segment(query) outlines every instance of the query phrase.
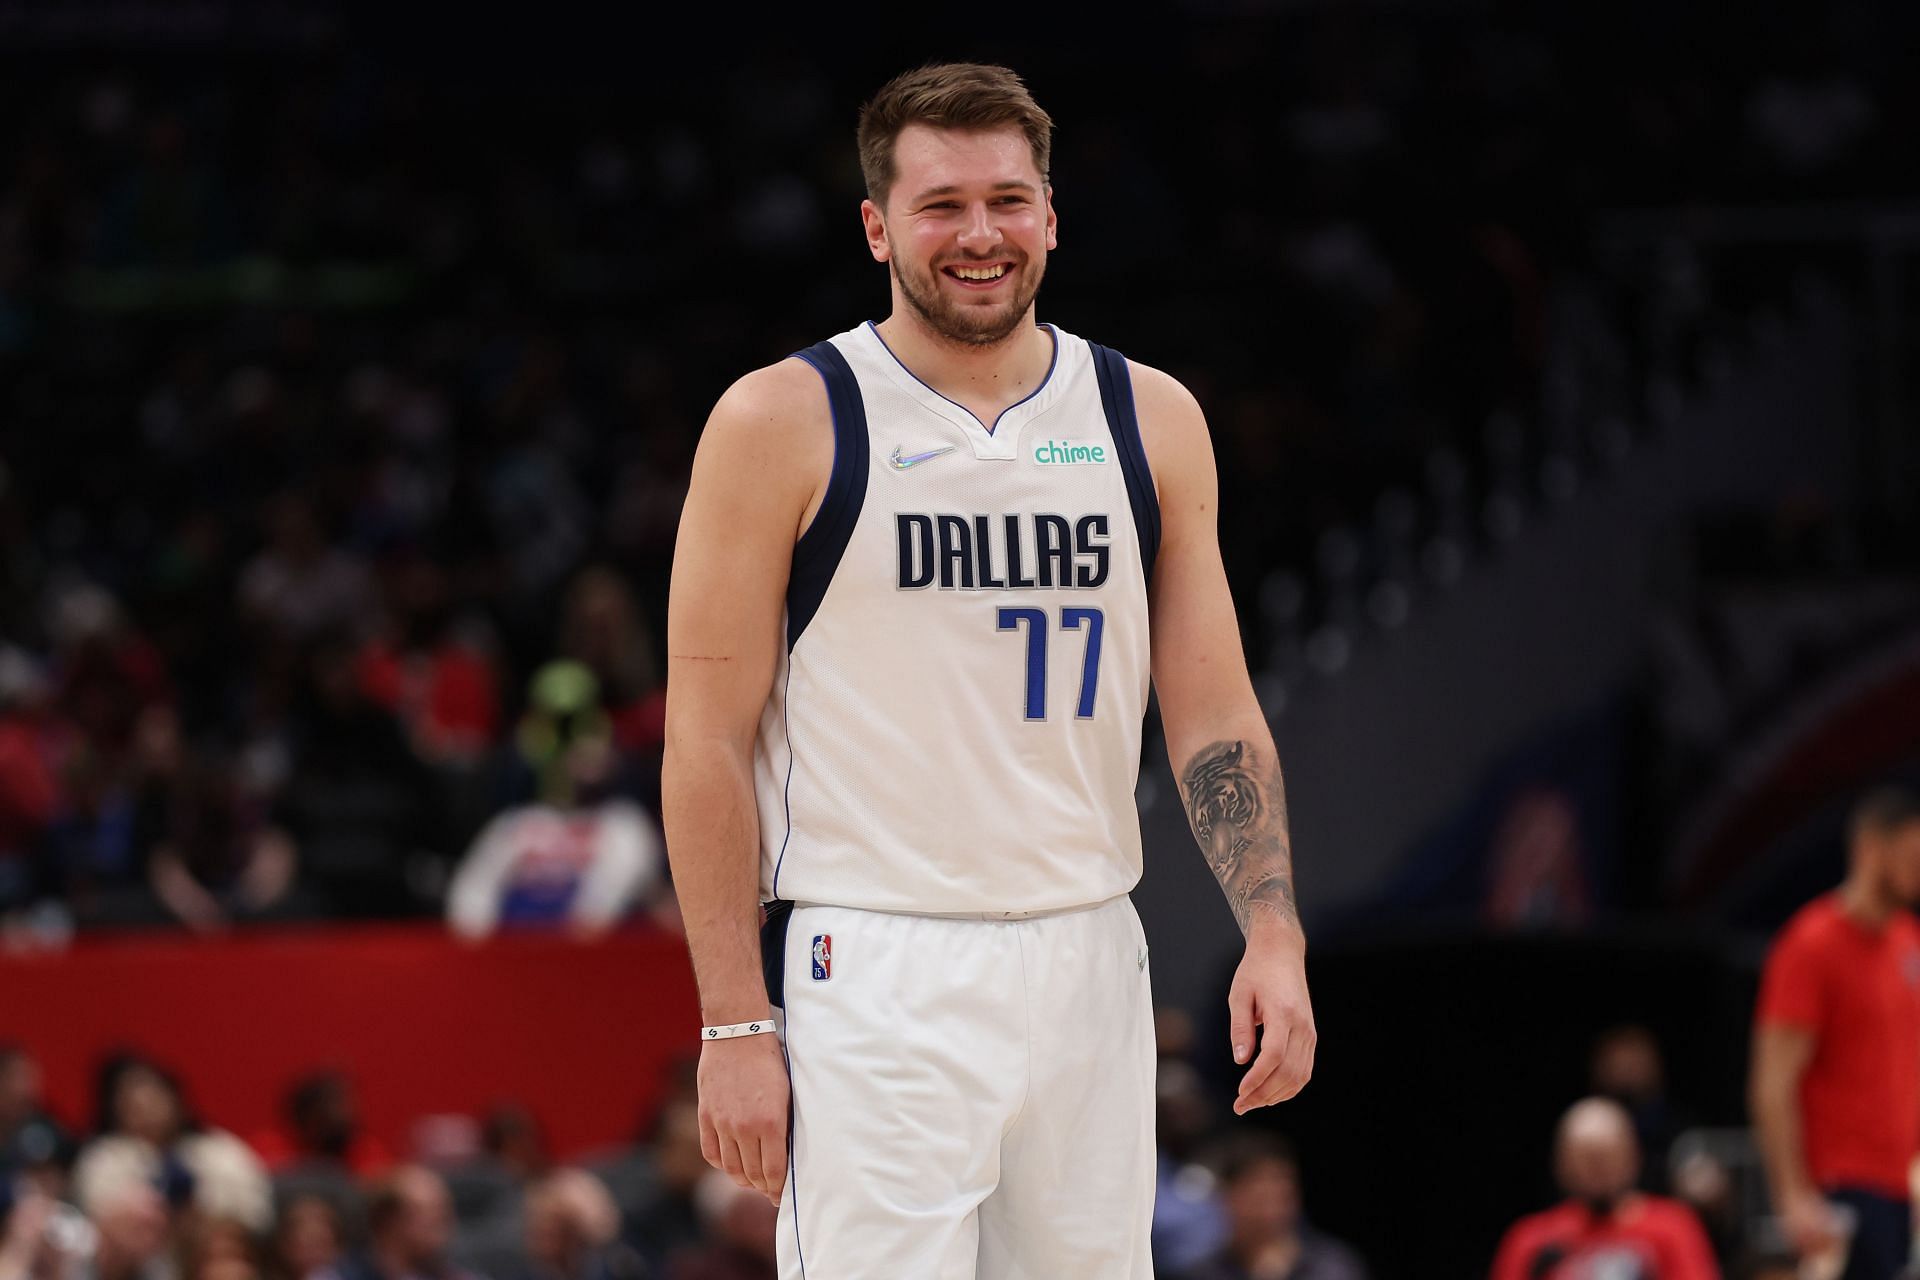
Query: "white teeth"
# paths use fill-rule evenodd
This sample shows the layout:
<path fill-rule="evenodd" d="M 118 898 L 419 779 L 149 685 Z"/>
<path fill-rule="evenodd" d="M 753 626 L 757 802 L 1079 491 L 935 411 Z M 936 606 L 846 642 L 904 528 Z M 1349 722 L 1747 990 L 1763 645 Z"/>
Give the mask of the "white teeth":
<path fill-rule="evenodd" d="M 952 269 L 955 275 L 962 279 L 984 281 L 997 279 L 1005 274 L 1006 268 L 1003 264 L 988 268 L 978 268 L 956 267 Z"/>

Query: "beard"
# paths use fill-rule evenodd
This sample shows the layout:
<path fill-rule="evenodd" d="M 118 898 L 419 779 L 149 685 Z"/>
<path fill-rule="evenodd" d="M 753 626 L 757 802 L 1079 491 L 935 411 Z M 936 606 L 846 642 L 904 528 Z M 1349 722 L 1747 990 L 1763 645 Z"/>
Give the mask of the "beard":
<path fill-rule="evenodd" d="M 888 261 L 905 300 L 922 321 L 937 334 L 953 342 L 976 347 L 996 346 L 1018 330 L 1031 308 L 1044 273 L 1044 265 L 1034 266 L 1029 258 L 1016 265 L 1010 300 L 998 306 L 962 306 L 946 294 L 931 270 L 917 278 L 904 271 L 897 256 Z"/>

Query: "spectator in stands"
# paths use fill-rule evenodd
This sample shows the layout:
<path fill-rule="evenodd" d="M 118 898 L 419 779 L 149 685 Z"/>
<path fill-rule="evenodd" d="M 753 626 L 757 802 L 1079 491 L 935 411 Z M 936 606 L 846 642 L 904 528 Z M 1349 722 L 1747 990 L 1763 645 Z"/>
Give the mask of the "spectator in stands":
<path fill-rule="evenodd" d="M 1708 1150 L 1694 1150 L 1672 1170 L 1671 1193 L 1688 1206 L 1702 1226 L 1723 1272 L 1733 1272 L 1749 1260 L 1746 1237 L 1748 1225 L 1739 1185 L 1733 1173 L 1718 1155 Z"/>
<path fill-rule="evenodd" d="M 50 860 L 76 918 L 83 923 L 151 923 L 160 915 L 146 881 L 145 852 L 164 810 L 164 800 L 130 776 L 123 760 L 86 739 L 66 756 L 60 776 L 61 808 L 48 834 Z"/>
<path fill-rule="evenodd" d="M 245 1224 L 230 1218 L 196 1214 L 180 1248 L 182 1280 L 262 1280 L 265 1269 L 262 1262 L 263 1237 Z"/>
<path fill-rule="evenodd" d="M 482 1146 L 488 1157 L 517 1181 L 527 1182 L 545 1175 L 551 1164 L 546 1138 L 537 1118 L 524 1104 L 504 1101 L 489 1109 L 482 1121 L 481 1132 Z"/>
<path fill-rule="evenodd" d="M 81 1151 L 73 1176 L 76 1193 L 83 1200 L 124 1179 L 129 1169 L 140 1170 L 148 1181 L 169 1188 L 169 1197 L 211 1219 L 235 1221 L 254 1233 L 265 1234 L 272 1222 L 272 1194 L 267 1172 L 250 1147 L 228 1132 L 200 1124 L 193 1116 L 174 1077 L 159 1065 L 136 1054 L 119 1054 L 103 1063 L 96 1082 L 97 1111 L 96 1134 Z"/>
<path fill-rule="evenodd" d="M 542 1178 L 528 1190 L 525 1206 L 525 1248 L 529 1263 L 527 1280 L 612 1280 L 641 1274 L 638 1256 L 619 1243 L 620 1213 L 606 1186 L 594 1176 L 579 1169 L 561 1169 Z"/>
<path fill-rule="evenodd" d="M 81 1205 L 97 1231 L 97 1243 L 83 1280 L 180 1280 L 168 1258 L 171 1230 L 167 1198 L 146 1177 L 136 1175 L 111 1179 L 82 1194 Z"/>
<path fill-rule="evenodd" d="M 24 1046 L 14 1043 L 0 1043 L 0 1182 L 21 1174 L 31 1179 L 40 1191 L 56 1196 L 64 1190 L 63 1166 L 70 1157 L 71 1140 L 62 1126 L 43 1106 L 40 1065 Z"/>
<path fill-rule="evenodd" d="M 288 832 L 297 850 L 301 882 L 324 902 L 329 915 L 338 918 L 397 917 L 420 913 L 424 906 L 413 885 L 420 863 L 431 860 L 438 840 L 432 780 L 392 717 L 364 697 L 355 672 L 355 648 L 347 634 L 336 632 L 316 641 L 308 655 L 302 699 L 295 717 L 292 772 L 277 804 L 276 824 Z"/>
<path fill-rule="evenodd" d="M 666 1270 L 667 1280 L 778 1280 L 775 1239 L 778 1211 L 762 1194 L 737 1185 L 719 1170 L 710 1170 L 700 1183 L 695 1196 L 706 1242 L 675 1257 Z"/>
<path fill-rule="evenodd" d="M 459 1133 L 458 1145 L 447 1141 L 431 1163 L 444 1179 L 453 1203 L 457 1223 L 450 1254 L 475 1272 L 498 1277 L 516 1276 L 525 1269 L 529 1186 L 548 1171 L 548 1158 L 543 1134 L 533 1113 L 519 1102 L 503 1101 L 491 1106 L 477 1124 L 469 1116 L 445 1117 L 434 1124 L 435 1143 Z M 416 1133 L 416 1155 L 427 1160 L 421 1134 Z"/>
<path fill-rule="evenodd" d="M 533 678 L 531 707 L 518 733 L 521 752 L 540 780 L 541 801 L 506 810 L 484 828 L 455 873 L 447 898 L 448 922 L 463 935 L 483 935 L 501 927 L 569 927 L 579 933 L 598 933 L 614 926 L 660 882 L 664 847 L 650 815 L 617 792 L 622 779 L 622 758 L 599 700 L 597 679 L 581 664 L 565 660 L 543 667 Z"/>
<path fill-rule="evenodd" d="M 136 1054 L 124 1053 L 107 1059 L 96 1074 L 94 1134 L 81 1149 L 74 1171 L 75 1190 L 84 1204 L 101 1179 L 113 1180 L 131 1162 L 152 1168 L 151 1178 L 160 1178 L 162 1170 L 176 1180 L 187 1176 L 176 1158 L 170 1158 L 174 1141 L 191 1127 L 177 1083 L 164 1068 Z"/>
<path fill-rule="evenodd" d="M 276 640 L 299 642 L 314 639 L 329 632 L 361 626 L 370 615 L 373 597 L 365 568 L 358 559 L 329 544 L 318 514 L 307 497 L 289 490 L 270 499 L 264 514 L 266 544 L 240 574 L 238 593 L 242 615 Z"/>
<path fill-rule="evenodd" d="M 499 676 L 488 635 L 477 621 L 454 616 L 446 572 L 421 551 L 405 552 L 381 572 L 387 603 L 382 626 L 369 639 L 359 658 L 359 679 L 369 698 L 405 725 L 413 749 L 424 760 L 439 766 L 459 768 L 475 765 L 492 750 L 499 731 Z"/>
<path fill-rule="evenodd" d="M 52 888 L 54 878 L 46 840 L 58 812 L 59 796 L 56 770 L 61 723 L 50 705 L 50 688 L 37 662 L 22 649 L 10 646 L 0 648 L 0 915 L 29 905 Z"/>
<path fill-rule="evenodd" d="M 82 581 L 57 591 L 50 602 L 48 628 L 54 640 L 54 669 L 58 706 L 94 750 L 115 765 L 128 744 L 141 712 L 153 705 L 171 701 L 170 681 L 161 655 L 130 621 L 115 596 L 99 585 Z"/>
<path fill-rule="evenodd" d="M 350 1257 L 330 1274 L 330 1280 L 480 1280 L 450 1263 L 447 1255 L 454 1227 L 453 1204 L 440 1175 L 421 1165 L 404 1165 L 380 1180 L 368 1200 L 367 1215 L 369 1242 L 364 1253 Z"/>
<path fill-rule="evenodd" d="M 1642 1155 L 1641 1189 L 1662 1193 L 1668 1191 L 1668 1156 L 1674 1137 L 1692 1124 L 1689 1116 L 1672 1102 L 1667 1093 L 1663 1059 L 1659 1042 L 1648 1028 L 1633 1023 L 1609 1028 L 1596 1039 L 1590 1057 L 1589 1086 L 1593 1095 L 1611 1098 L 1625 1108 L 1632 1119 Z"/>
<path fill-rule="evenodd" d="M 332 1198 L 317 1192 L 300 1192 L 285 1198 L 276 1217 L 272 1256 L 268 1271 L 273 1280 L 308 1280 L 329 1273 L 339 1266 L 344 1255 L 345 1232 L 341 1212 Z"/>
<path fill-rule="evenodd" d="M 664 689 L 659 680 L 652 641 L 633 592 L 621 574 L 601 565 L 584 569 L 570 585 L 563 611 L 559 644 L 561 656 L 584 664 L 595 676 L 620 749 L 636 759 L 657 761 L 664 741 Z"/>
<path fill-rule="evenodd" d="M 1778 935 L 1767 960 L 1756 1016 L 1750 1106 L 1774 1201 L 1792 1245 L 1807 1256 L 1837 1249 L 1842 1231 L 1832 1204 L 1846 1205 L 1854 1215 L 1846 1280 L 1887 1280 L 1908 1260 L 1912 1236 L 1909 1171 L 1920 1150 L 1920 926 L 1910 909 L 1920 902 L 1920 796 L 1891 786 L 1868 793 L 1851 813 L 1848 872 L 1843 884 L 1797 911 Z"/>
<path fill-rule="evenodd" d="M 81 1214 L 42 1190 L 0 1179 L 0 1276 L 12 1280 L 74 1280 L 81 1272 L 84 1260 L 96 1247 L 100 1234 Z"/>
<path fill-rule="evenodd" d="M 1491 1280 L 1566 1280 L 1595 1275 L 1619 1276 L 1624 1280 L 1718 1280 L 1720 1272 L 1706 1235 L 1686 1205 L 1636 1190 L 1640 1156 L 1630 1116 L 1616 1101 L 1589 1097 L 1572 1106 L 1560 1121 L 1555 1144 L 1555 1172 L 1567 1200 L 1552 1208 L 1521 1218 L 1506 1232 L 1492 1266 Z"/>
<path fill-rule="evenodd" d="M 1156 1191 L 1151 1232 L 1151 1247 L 1155 1271 L 1171 1275 L 1197 1265 L 1216 1255 L 1227 1242 L 1229 1225 L 1216 1174 L 1206 1164 L 1194 1158 L 1197 1149 L 1213 1127 L 1213 1108 L 1196 1068 L 1184 1060 L 1162 1056 L 1158 1062 L 1156 1085 Z"/>
<path fill-rule="evenodd" d="M 1252 1134 L 1237 1139 L 1226 1148 L 1218 1163 L 1229 1224 L 1228 1242 L 1214 1257 L 1185 1272 L 1183 1280 L 1366 1280 L 1366 1265 L 1349 1246 L 1311 1228 L 1303 1218 L 1298 1163 L 1290 1146 L 1276 1134 Z"/>
<path fill-rule="evenodd" d="M 212 933 L 226 929 L 235 921 L 316 914 L 318 904 L 295 893 L 297 854 L 287 834 L 267 821 L 265 806 L 249 790 L 236 762 L 218 754 L 190 759 L 175 774 L 161 835 L 148 854 L 149 877 L 153 892 L 175 917 L 197 932 Z"/>
<path fill-rule="evenodd" d="M 700 1239 L 702 1228 L 694 1197 L 710 1170 L 702 1153 L 697 1099 L 690 1081 L 671 1091 L 661 1106 L 646 1144 L 653 1152 L 655 1177 L 625 1205 L 624 1237 L 654 1271 L 663 1269 L 668 1258 Z"/>
<path fill-rule="evenodd" d="M 360 1178 L 371 1178 L 387 1171 L 395 1161 L 384 1144 L 361 1127 L 358 1091 L 351 1077 L 341 1070 L 328 1067 L 299 1078 L 288 1091 L 283 1102 L 284 1129 L 255 1134 L 252 1145 L 275 1175 L 302 1169 L 331 1169 Z"/>

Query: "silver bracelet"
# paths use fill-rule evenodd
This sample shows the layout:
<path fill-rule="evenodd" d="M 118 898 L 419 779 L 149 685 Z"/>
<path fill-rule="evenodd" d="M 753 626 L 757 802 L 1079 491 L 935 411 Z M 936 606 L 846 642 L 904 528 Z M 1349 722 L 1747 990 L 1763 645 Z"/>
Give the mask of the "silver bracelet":
<path fill-rule="evenodd" d="M 770 1033 L 776 1029 L 771 1017 L 759 1021 L 716 1026 L 707 1026 L 702 1028 L 701 1037 L 703 1041 L 707 1041 Z"/>

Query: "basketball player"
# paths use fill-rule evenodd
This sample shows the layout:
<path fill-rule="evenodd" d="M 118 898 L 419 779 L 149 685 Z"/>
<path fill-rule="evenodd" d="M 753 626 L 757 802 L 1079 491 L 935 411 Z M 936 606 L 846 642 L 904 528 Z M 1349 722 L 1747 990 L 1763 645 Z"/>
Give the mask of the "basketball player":
<path fill-rule="evenodd" d="M 703 1003 L 700 1115 L 706 1158 L 779 1204 L 781 1275 L 788 1280 L 1129 1280 L 1151 1276 L 1154 1045 L 1146 944 L 1128 896 L 1142 865 L 1134 792 L 1150 675 L 1191 823 L 1246 939 L 1229 998 L 1240 1113 L 1293 1096 L 1308 1079 L 1315 1047 L 1279 765 L 1246 671 L 1215 533 L 1216 480 L 1207 429 L 1195 400 L 1173 378 L 1035 319 L 1034 301 L 1058 233 L 1048 172 L 1052 122 L 1009 70 L 961 63 L 923 68 L 889 82 L 860 113 L 867 247 L 891 272 L 892 312 L 740 379 L 719 401 L 701 439 L 680 530 L 670 603 L 665 813 L 673 868 Z M 1153 288 L 1152 261 L 1113 263 Z"/>

